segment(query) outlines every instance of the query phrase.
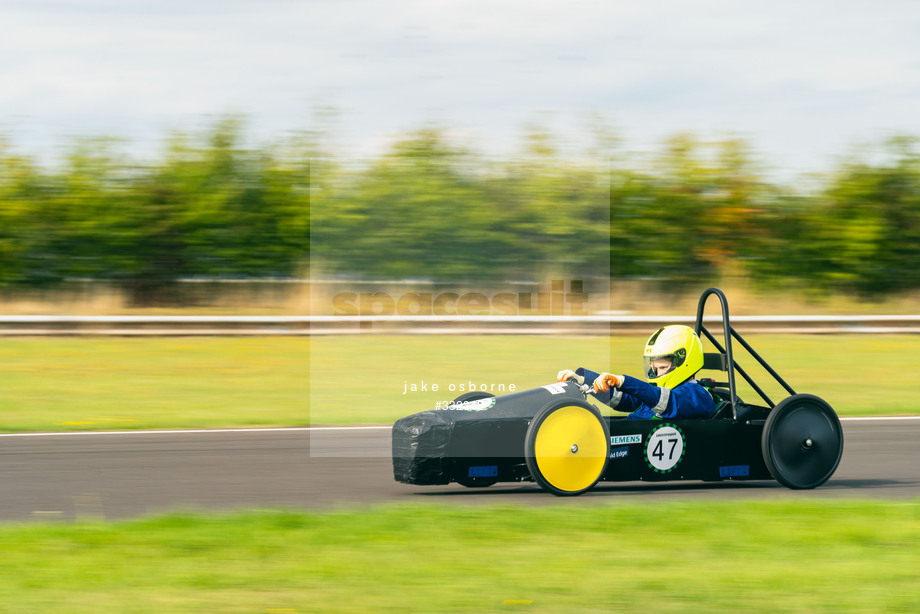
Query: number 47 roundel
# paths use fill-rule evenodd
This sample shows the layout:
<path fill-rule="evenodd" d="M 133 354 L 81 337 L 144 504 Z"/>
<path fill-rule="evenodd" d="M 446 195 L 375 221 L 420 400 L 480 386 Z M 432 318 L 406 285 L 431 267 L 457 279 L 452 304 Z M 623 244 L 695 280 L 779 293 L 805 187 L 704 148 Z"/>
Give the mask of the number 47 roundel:
<path fill-rule="evenodd" d="M 658 473 L 665 473 L 674 469 L 683 457 L 685 446 L 683 434 L 677 427 L 667 424 L 663 424 L 649 434 L 645 448 L 646 459 L 650 467 Z"/>

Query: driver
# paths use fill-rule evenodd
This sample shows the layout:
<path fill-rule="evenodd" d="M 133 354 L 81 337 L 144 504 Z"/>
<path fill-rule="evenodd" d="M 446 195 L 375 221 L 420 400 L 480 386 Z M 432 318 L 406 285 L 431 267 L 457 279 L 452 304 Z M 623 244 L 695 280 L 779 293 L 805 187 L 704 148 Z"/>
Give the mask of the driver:
<path fill-rule="evenodd" d="M 627 412 L 630 419 L 697 418 L 709 418 L 717 408 L 709 392 L 693 378 L 703 365 L 703 354 L 701 341 L 692 328 L 681 325 L 671 325 L 658 330 L 648 339 L 644 352 L 644 360 L 647 383 L 630 376 L 607 373 L 597 373 L 581 367 L 575 370 L 565 369 L 558 373 L 556 381 L 563 382 L 573 378 L 580 384 L 586 384 L 593 387 L 591 394 L 617 411 Z"/>

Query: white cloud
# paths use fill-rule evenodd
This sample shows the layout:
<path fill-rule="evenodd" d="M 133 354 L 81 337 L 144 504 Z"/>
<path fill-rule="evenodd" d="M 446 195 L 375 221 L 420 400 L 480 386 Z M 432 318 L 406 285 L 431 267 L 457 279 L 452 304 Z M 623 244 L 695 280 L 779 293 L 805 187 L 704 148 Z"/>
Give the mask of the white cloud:
<path fill-rule="evenodd" d="M 341 106 L 344 138 L 357 145 L 380 142 L 393 132 L 433 119 L 505 146 L 527 119 L 549 111 L 560 130 L 571 132 L 585 110 L 601 112 L 640 148 L 675 130 L 734 131 L 749 135 L 781 164 L 812 166 L 847 142 L 883 130 L 920 131 L 915 111 L 920 93 L 919 4 L 903 0 L 845 2 L 825 0 L 777 1 L 658 0 L 649 2 L 429 0 L 217 1 L 140 3 L 116 0 L 0 2 L 0 83 L 0 128 L 28 124 L 27 133 L 116 132 L 144 138 L 166 126 L 177 126 L 203 115 L 233 111 L 247 114 L 260 131 L 302 128 L 315 101 Z"/>

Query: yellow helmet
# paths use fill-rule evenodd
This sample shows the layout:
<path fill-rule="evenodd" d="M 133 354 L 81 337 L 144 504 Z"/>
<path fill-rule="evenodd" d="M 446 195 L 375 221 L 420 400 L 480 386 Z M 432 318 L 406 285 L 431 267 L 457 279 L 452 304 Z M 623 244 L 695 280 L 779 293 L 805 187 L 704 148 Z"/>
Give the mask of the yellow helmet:
<path fill-rule="evenodd" d="M 649 338 L 644 351 L 644 366 L 648 383 L 662 387 L 673 388 L 689 379 L 702 368 L 704 360 L 701 340 L 691 327 L 680 325 L 670 325 L 658 330 Z"/>

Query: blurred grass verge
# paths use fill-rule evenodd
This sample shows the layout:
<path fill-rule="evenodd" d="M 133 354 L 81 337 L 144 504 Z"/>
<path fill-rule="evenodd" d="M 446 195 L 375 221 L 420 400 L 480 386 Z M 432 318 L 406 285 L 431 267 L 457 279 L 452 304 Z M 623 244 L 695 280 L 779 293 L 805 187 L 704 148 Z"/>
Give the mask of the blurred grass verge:
<path fill-rule="evenodd" d="M 583 366 L 638 375 L 644 337 L 456 336 L 363 336 L 299 338 L 281 337 L 78 338 L 6 338 L 0 346 L 0 430 L 8 432 L 176 428 L 206 428 L 374 424 L 388 424 L 405 415 L 434 407 L 438 401 L 449 401 L 460 394 L 459 386 L 500 384 L 520 390 L 552 382 L 558 369 Z M 825 398 L 841 415 L 908 415 L 920 413 L 920 365 L 904 358 L 920 352 L 920 338 L 907 335 L 866 336 L 751 335 L 748 340 L 798 392 L 809 392 Z M 758 366 L 739 358 L 776 403 L 785 394 Z M 750 403 L 759 400 L 739 379 L 741 397 Z M 412 392 L 412 384 L 420 389 L 423 381 L 429 390 Z"/>
<path fill-rule="evenodd" d="M 641 357 L 647 337 L 461 336 L 388 337 L 384 336 L 358 336 L 354 337 L 319 337 L 310 339 L 311 379 L 311 419 L 314 424 L 345 424 L 371 421 L 386 424 L 414 412 L 430 409 L 461 394 L 460 385 L 501 383 L 513 384 L 520 390 L 551 383 L 559 369 L 582 367 L 641 376 Z M 903 359 L 920 351 L 920 337 L 905 335 L 876 336 L 862 335 L 751 335 L 746 337 L 753 347 L 797 392 L 815 394 L 827 400 L 840 415 L 920 415 L 920 391 L 913 382 L 920 381 L 920 366 Z M 734 357 L 776 403 L 788 394 L 738 346 Z M 739 395 L 748 403 L 763 404 L 758 395 L 737 376 Z M 426 385 L 439 384 L 439 392 L 420 391 L 423 380 Z M 420 390 L 403 392 L 414 384 Z M 453 391 L 444 388 L 452 383 L 458 387 Z"/>
<path fill-rule="evenodd" d="M 106 611 L 157 612 L 484 612 L 735 611 L 758 612 L 904 612 L 920 610 L 917 576 L 920 561 L 920 501 L 798 501 L 671 502 L 657 505 L 651 522 L 648 507 L 640 504 L 526 507 L 379 506 L 359 511 L 307 512 L 269 510 L 215 515 L 175 514 L 117 523 L 29 524 L 0 526 L 0 548 L 6 554 L 0 589 L 4 612 L 64 611 L 73 613 Z"/>
<path fill-rule="evenodd" d="M 7 431 L 70 431 L 168 428 L 202 428 L 296 426 L 308 424 L 308 341 L 289 337 L 172 337 L 156 338 L 11 338 L 0 344 L 0 372 L 5 383 L 0 398 L 0 429 Z"/>

